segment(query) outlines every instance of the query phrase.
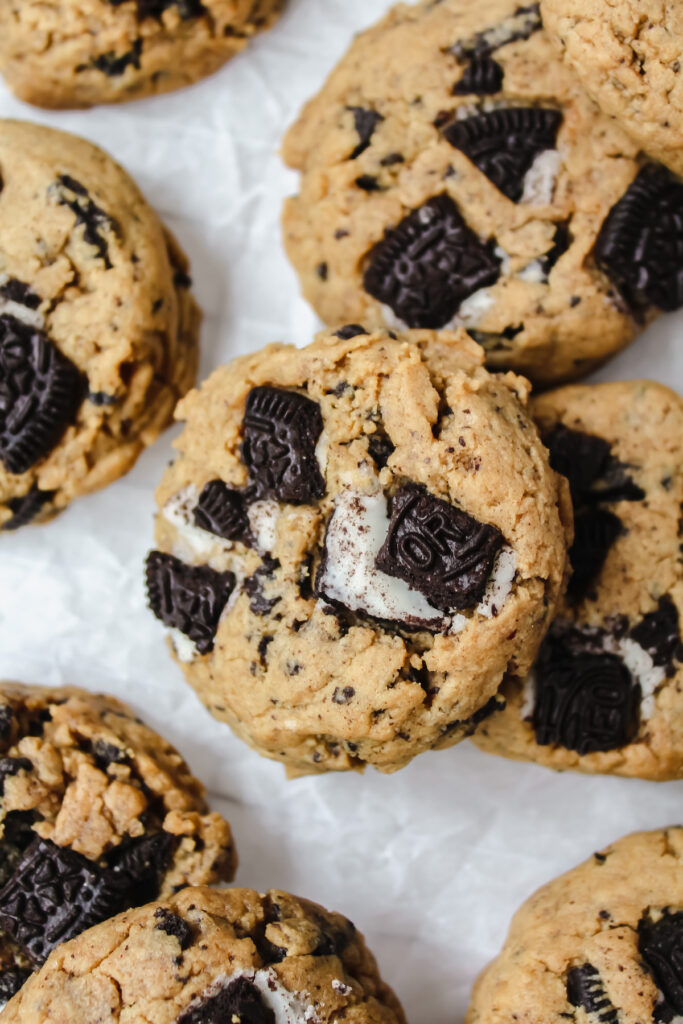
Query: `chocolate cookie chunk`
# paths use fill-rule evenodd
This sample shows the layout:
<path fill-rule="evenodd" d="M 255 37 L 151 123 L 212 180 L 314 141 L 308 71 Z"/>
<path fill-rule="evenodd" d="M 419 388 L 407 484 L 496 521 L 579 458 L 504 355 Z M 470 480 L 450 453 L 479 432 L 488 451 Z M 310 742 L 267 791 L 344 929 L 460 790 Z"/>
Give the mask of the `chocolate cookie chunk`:
<path fill-rule="evenodd" d="M 198 652 L 205 654 L 212 650 L 214 638 L 220 616 L 235 585 L 235 576 L 232 572 L 219 573 L 206 566 L 191 568 L 175 557 L 154 550 L 147 558 L 147 584 L 150 607 L 156 616 L 169 627 L 179 630 L 195 644 Z"/>

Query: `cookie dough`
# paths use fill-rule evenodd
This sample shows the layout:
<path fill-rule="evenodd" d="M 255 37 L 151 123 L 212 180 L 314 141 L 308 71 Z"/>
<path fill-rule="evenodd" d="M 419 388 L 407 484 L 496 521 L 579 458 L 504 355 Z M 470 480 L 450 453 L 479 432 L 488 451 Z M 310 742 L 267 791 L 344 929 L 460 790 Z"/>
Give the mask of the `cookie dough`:
<path fill-rule="evenodd" d="M 683 972 L 679 955 L 683 938 L 683 828 L 674 827 L 625 837 L 535 893 L 516 914 L 500 956 L 483 972 L 475 987 L 465 1024 L 567 1024 L 641 1024 L 679 1020 L 683 1014 Z"/>
<path fill-rule="evenodd" d="M 541 11 L 546 29 L 560 48 L 566 62 L 579 77 L 589 93 L 606 114 L 613 116 L 642 149 L 679 174 L 683 174 L 683 7 L 674 0 L 541 0 Z"/>
<path fill-rule="evenodd" d="M 525 684 L 515 681 L 504 685 L 505 710 L 483 723 L 474 741 L 484 750 L 551 766 L 660 780 L 683 778 L 683 645 L 680 634 L 683 617 L 683 563 L 681 559 L 680 517 L 683 500 L 683 401 L 674 392 L 656 382 L 638 381 L 567 387 L 541 396 L 532 401 L 532 412 L 551 453 L 551 465 L 568 477 L 575 506 L 575 541 L 570 553 L 573 573 L 564 602 Z"/>
<path fill-rule="evenodd" d="M 220 369 L 178 406 L 177 416 L 187 424 L 177 444 L 180 453 L 158 489 L 157 547 L 146 563 L 151 609 L 170 629 L 175 656 L 204 704 L 260 753 L 284 762 L 292 774 L 363 768 L 366 763 L 388 773 L 402 767 L 423 750 L 457 743 L 492 709 L 503 675 L 528 671 L 557 603 L 565 571 L 564 492 L 524 407 L 529 384 L 517 376 L 492 376 L 483 369 L 481 348 L 464 334 L 417 331 L 400 335 L 350 324 L 302 349 L 277 344 Z"/>
<path fill-rule="evenodd" d="M 538 5 L 518 6 L 515 0 L 425 1 L 415 6 L 398 5 L 377 26 L 361 34 L 285 138 L 283 153 L 287 164 L 301 172 L 300 193 L 286 202 L 283 223 L 285 244 L 307 298 L 327 324 L 352 320 L 433 328 L 463 325 L 483 348 L 490 368 L 511 368 L 544 385 L 582 376 L 627 344 L 658 308 L 673 309 L 683 304 L 683 258 L 678 225 L 683 211 L 683 188 L 660 166 L 643 166 L 638 145 L 594 105 L 571 70 L 563 65 L 541 25 Z"/>
<path fill-rule="evenodd" d="M 236 860 L 229 824 L 218 813 L 208 813 L 203 788 L 176 750 L 116 699 L 72 688 L 52 689 L 2 682 L 0 692 L 0 1003 L 4 1003 L 59 943 L 130 906 L 171 895 L 183 886 L 232 879 Z"/>
<path fill-rule="evenodd" d="M 0 7 L 0 68 L 10 89 L 22 100 L 46 108 L 88 107 L 96 104 L 120 102 L 179 89 L 211 74 L 246 46 L 251 36 L 275 22 L 285 0 L 65 0 L 4 0 Z"/>
<path fill-rule="evenodd" d="M 96 490 L 123 475 L 169 422 L 177 400 L 194 383 L 200 314 L 190 294 L 187 260 L 126 173 L 108 156 L 86 140 L 39 126 L 3 120 L 0 133 L 0 532 L 49 518 L 78 496 Z"/>
<path fill-rule="evenodd" d="M 56 950 L 4 1011 L 3 1020 L 9 1024 L 72 1024 L 73 1020 L 109 1024 L 226 1024 L 231 1021 L 251 1024 L 331 1024 L 343 1020 L 353 1024 L 406 1024 L 398 998 L 380 978 L 374 958 L 351 921 L 308 901 L 274 889 L 262 895 L 250 889 L 211 890 L 204 888 L 189 888 L 165 901 L 130 911 L 101 924 Z"/>

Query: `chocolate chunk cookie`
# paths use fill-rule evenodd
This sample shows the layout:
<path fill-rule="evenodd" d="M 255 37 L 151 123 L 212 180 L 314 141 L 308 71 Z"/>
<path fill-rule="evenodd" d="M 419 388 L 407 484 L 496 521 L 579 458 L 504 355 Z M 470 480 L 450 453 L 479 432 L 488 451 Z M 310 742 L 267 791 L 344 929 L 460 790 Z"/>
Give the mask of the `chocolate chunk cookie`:
<path fill-rule="evenodd" d="M 683 186 L 659 165 L 650 165 L 620 125 L 595 107 L 573 72 L 562 63 L 542 25 L 538 4 L 523 5 L 516 0 L 484 0 L 478 3 L 427 0 L 414 6 L 399 4 L 377 26 L 361 34 L 284 139 L 285 162 L 301 172 L 300 194 L 287 201 L 284 213 L 285 244 L 307 298 L 327 324 L 356 320 L 417 328 L 464 327 L 483 348 L 489 368 L 512 368 L 545 385 L 582 376 L 627 344 L 656 311 L 683 306 Z"/>
<path fill-rule="evenodd" d="M 679 3 L 659 0 L 580 0 L 541 0 L 541 10 L 545 26 L 558 46 L 568 66 L 577 73 L 588 92 L 606 114 L 613 116 L 644 150 L 679 174 L 683 174 L 683 153 L 681 145 L 683 134 L 683 9 Z"/>
<path fill-rule="evenodd" d="M 481 975 L 475 986 L 465 1024 L 562 1024 L 571 1021 L 599 1024 L 643 1024 L 678 1021 L 683 1013 L 683 971 L 680 952 L 683 941 L 683 828 L 674 827 L 626 836 L 536 892 L 515 915 L 502 952 Z"/>
<path fill-rule="evenodd" d="M 56 951 L 7 1007 L 3 1019 L 10 1024 L 70 1024 L 74 1021 L 96 1021 L 100 1024 L 218 1024 L 241 1021 L 245 1024 L 331 1024 L 342 1019 L 358 1024 L 406 1024 L 398 998 L 379 976 L 377 964 L 352 922 L 311 902 L 274 889 L 263 895 L 249 889 L 212 890 L 200 887 L 187 889 L 163 902 L 128 911 L 88 931 Z"/>
<path fill-rule="evenodd" d="M 512 375 L 494 376 L 483 370 L 481 348 L 464 334 L 413 331 L 400 336 L 352 323 L 302 349 L 275 345 L 218 370 L 178 406 L 178 417 L 186 422 L 176 461 L 167 471 L 158 492 L 157 547 L 146 562 L 150 608 L 170 630 L 172 646 L 186 676 L 210 711 L 262 754 L 284 762 L 291 774 L 374 767 L 390 773 L 422 751 L 459 742 L 492 707 L 503 675 L 528 671 L 558 601 L 566 562 L 566 540 L 560 517 L 563 490 L 525 408 L 527 382 Z"/>
<path fill-rule="evenodd" d="M 550 464 L 569 480 L 575 512 L 575 539 L 569 555 L 573 572 L 566 597 L 526 684 L 511 682 L 503 687 L 506 709 L 482 724 L 474 739 L 481 749 L 562 769 L 570 768 L 660 780 L 683 777 L 683 572 L 680 517 L 683 498 L 683 401 L 660 383 L 637 381 L 563 388 L 534 399 L 531 409 L 550 452 Z"/>
<path fill-rule="evenodd" d="M 190 293 L 186 259 L 126 173 L 96 146 L 76 137 L 34 125 L 0 121 L 0 532 L 49 518 L 76 497 L 102 487 L 122 475 L 168 423 L 177 400 L 193 383 L 196 368 L 199 313 Z"/>
<path fill-rule="evenodd" d="M 66 0 L 5 0 L 0 6 L 0 68 L 10 88 L 24 101 L 48 108 L 87 107 L 102 103 L 120 102 L 179 89 L 213 73 L 246 46 L 251 36 L 275 22 L 285 0 Z"/>
<path fill-rule="evenodd" d="M 51 689 L 2 682 L 0 698 L 0 1002 L 6 1001 L 58 944 L 129 907 L 172 894 L 184 886 L 232 879 L 237 862 L 228 823 L 217 813 L 208 813 L 203 788 L 174 748 L 135 717 L 131 709 L 114 699 L 71 688 Z"/>

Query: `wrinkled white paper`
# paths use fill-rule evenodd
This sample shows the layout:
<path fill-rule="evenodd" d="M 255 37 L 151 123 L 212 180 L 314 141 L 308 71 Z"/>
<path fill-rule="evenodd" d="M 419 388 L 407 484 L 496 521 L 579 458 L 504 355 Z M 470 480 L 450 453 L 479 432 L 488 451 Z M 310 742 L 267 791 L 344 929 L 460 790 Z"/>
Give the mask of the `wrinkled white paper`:
<path fill-rule="evenodd" d="M 145 607 L 141 566 L 152 539 L 153 491 L 171 454 L 172 430 L 143 457 L 130 475 L 99 494 L 79 501 L 52 524 L 0 536 L 0 677 L 52 684 L 69 683 L 117 693 L 177 744 L 209 788 L 213 804 L 232 821 L 241 859 L 238 884 L 289 889 L 345 913 L 365 932 L 387 980 L 395 986 L 412 1024 L 461 1024 L 474 976 L 499 949 L 516 906 L 535 888 L 626 831 L 680 822 L 683 785 L 563 775 L 486 756 L 466 743 L 450 751 L 423 755 L 399 774 L 387 778 L 374 772 L 286 781 L 282 766 L 257 757 L 203 710 L 165 650 L 162 629 Z M 281 22 L 214 77 L 180 93 L 115 108 L 54 114 L 16 102 L 0 85 L 0 115 L 30 119 L 84 135 L 108 149 L 124 164 L 174 231 L 191 258 L 196 295 L 205 311 L 201 376 L 229 358 L 278 339 L 306 343 L 317 326 L 280 246 L 279 216 L 282 198 L 296 188 L 295 176 L 283 168 L 277 155 L 282 132 L 348 45 L 353 33 L 378 18 L 389 6 L 387 0 L 291 0 Z M 665 317 L 597 376 L 601 379 L 650 376 L 683 390 L 682 314 Z"/>

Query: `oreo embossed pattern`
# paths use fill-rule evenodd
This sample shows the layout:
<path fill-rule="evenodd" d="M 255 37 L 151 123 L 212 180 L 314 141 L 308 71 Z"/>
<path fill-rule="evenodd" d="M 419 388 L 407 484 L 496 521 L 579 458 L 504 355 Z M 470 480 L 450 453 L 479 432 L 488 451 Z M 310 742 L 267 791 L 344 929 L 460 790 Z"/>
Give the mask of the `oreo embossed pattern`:
<path fill-rule="evenodd" d="M 569 514 L 566 486 L 548 465 L 548 455 L 525 408 L 529 385 L 522 378 L 491 376 L 482 366 L 482 349 L 464 333 L 366 331 L 360 324 L 350 324 L 302 349 L 275 345 L 218 370 L 177 408 L 186 428 L 177 443 L 179 454 L 158 488 L 157 547 L 146 560 L 150 608 L 169 629 L 172 649 L 188 680 L 211 712 L 261 753 L 284 762 L 291 774 L 374 767 L 395 771 L 421 751 L 457 743 L 496 707 L 496 693 L 506 672 L 529 669 L 561 594 L 567 554 L 562 515 Z"/>

